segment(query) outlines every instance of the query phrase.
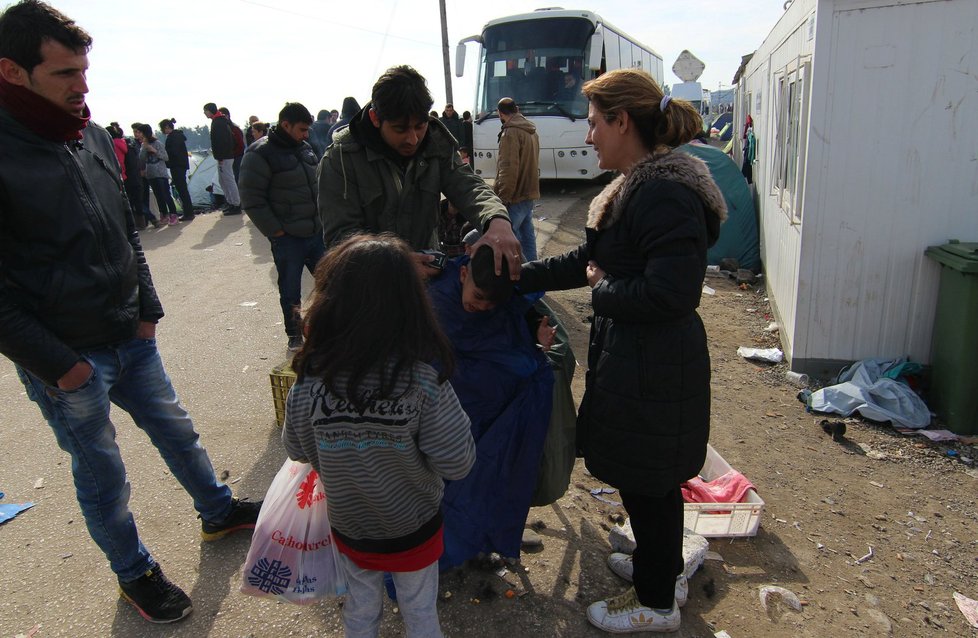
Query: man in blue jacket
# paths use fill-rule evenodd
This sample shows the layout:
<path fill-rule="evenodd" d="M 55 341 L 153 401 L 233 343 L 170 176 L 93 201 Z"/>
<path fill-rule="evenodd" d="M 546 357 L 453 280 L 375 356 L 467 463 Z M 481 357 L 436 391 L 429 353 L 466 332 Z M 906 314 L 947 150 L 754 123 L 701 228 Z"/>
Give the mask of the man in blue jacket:
<path fill-rule="evenodd" d="M 0 14 L 0 352 L 13 362 L 30 398 L 37 403 L 62 449 L 70 454 L 77 497 L 90 534 L 104 552 L 118 580 L 122 596 L 150 622 L 165 623 L 184 619 L 193 609 L 189 597 L 166 578 L 148 549 L 141 543 L 128 504 L 130 489 L 109 413 L 112 402 L 126 411 L 157 447 L 172 473 L 191 496 L 202 519 L 203 539 L 213 540 L 235 530 L 254 527 L 260 504 L 236 501 L 227 486 L 218 482 L 209 459 L 164 370 L 155 342 L 156 323 L 164 316 L 121 184 L 119 166 L 107 131 L 89 121 L 86 77 L 91 37 L 67 17 L 39 0 L 24 0 Z"/>

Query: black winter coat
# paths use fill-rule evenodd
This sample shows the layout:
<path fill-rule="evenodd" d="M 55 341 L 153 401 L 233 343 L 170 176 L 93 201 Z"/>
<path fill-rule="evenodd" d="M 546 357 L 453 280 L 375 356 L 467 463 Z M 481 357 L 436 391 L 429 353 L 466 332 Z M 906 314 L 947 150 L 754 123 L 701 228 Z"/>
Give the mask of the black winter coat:
<path fill-rule="evenodd" d="M 607 274 L 592 290 L 592 304 L 595 316 L 591 331 L 585 393 L 579 410 L 577 445 L 589 471 L 600 480 L 620 489 L 658 497 L 698 473 L 705 459 L 710 420 L 710 363 L 705 329 L 696 311 L 700 299 L 708 246 L 716 241 L 726 210 L 723 198 L 702 161 L 678 152 L 669 152 L 645 158 L 627 176 L 620 176 L 591 202 L 584 245 L 566 254 L 524 265 L 520 280 L 521 291 L 568 289 L 587 285 L 585 269 L 589 260 L 595 261 Z"/>
<path fill-rule="evenodd" d="M 235 158 L 235 146 L 230 121 L 219 112 L 211 120 L 210 137 L 213 157 L 217 160 L 226 160 Z"/>
<path fill-rule="evenodd" d="M 258 140 L 249 147 L 242 162 L 238 183 L 241 199 L 241 206 L 258 229 L 267 237 L 271 237 L 280 230 L 297 237 L 309 237 L 322 234 L 322 226 L 318 212 L 318 185 L 316 174 L 318 160 L 312 147 L 306 142 L 297 142 L 277 126 L 272 128 L 268 135 Z"/>
<path fill-rule="evenodd" d="M 459 146 L 463 145 L 464 136 L 463 131 L 462 121 L 458 113 L 454 112 L 452 116 L 448 117 L 443 115 L 439 118 L 455 139 Z"/>
<path fill-rule="evenodd" d="M 182 170 L 185 172 L 189 170 L 189 159 L 185 134 L 180 130 L 174 129 L 171 133 L 166 136 L 165 144 L 165 148 L 168 158 L 165 165 L 170 169 Z"/>
<path fill-rule="evenodd" d="M 122 185 L 121 175 L 111 139 L 105 130 L 91 123 L 84 129 L 81 144 L 51 142 L 30 132 L 5 111 L 0 108 L 0 353 L 52 385 L 79 360 L 81 352 L 127 341 L 135 336 L 139 320 L 155 322 L 163 315 Z"/>

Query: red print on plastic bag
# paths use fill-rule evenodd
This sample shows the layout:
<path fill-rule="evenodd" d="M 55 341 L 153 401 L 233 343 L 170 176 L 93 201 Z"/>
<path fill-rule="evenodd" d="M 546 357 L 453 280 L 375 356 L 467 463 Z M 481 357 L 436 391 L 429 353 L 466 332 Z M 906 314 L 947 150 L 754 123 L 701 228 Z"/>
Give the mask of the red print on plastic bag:
<path fill-rule="evenodd" d="M 345 593 L 346 581 L 338 562 L 338 554 L 331 538 L 326 498 L 317 474 L 309 464 L 286 460 L 269 487 L 257 522 L 243 572 L 241 591 L 250 595 L 274 597 L 294 604 L 306 604 Z"/>
<path fill-rule="evenodd" d="M 325 495 L 321 492 L 317 495 L 314 494 L 318 478 L 318 474 L 314 469 L 308 473 L 306 478 L 302 483 L 296 495 L 297 504 L 300 509 L 308 508 L 315 502 L 322 499 Z"/>

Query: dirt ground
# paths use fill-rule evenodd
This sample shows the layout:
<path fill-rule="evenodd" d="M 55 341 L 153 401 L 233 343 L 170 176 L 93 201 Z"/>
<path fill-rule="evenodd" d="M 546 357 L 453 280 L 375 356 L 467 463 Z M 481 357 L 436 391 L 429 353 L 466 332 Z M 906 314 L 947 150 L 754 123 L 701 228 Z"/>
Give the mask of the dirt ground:
<path fill-rule="evenodd" d="M 724 629 L 731 638 L 868 635 L 976 637 L 951 599 L 954 591 L 978 599 L 978 529 L 975 503 L 978 472 L 962 458 L 978 459 L 974 446 L 938 444 L 898 434 L 889 427 L 849 420 L 845 441 L 835 443 L 796 399 L 798 389 L 785 381 L 785 366 L 751 363 L 735 354 L 739 346 L 776 346 L 777 338 L 763 330 L 772 321 L 762 284 L 741 291 L 730 279 L 707 277 L 713 295 L 704 294 L 700 311 L 708 330 L 713 364 L 712 444 L 725 460 L 751 480 L 766 504 L 756 537 L 710 540 L 711 559 L 690 579 L 690 594 L 679 636 L 709 638 Z M 125 417 L 117 422 L 127 461 L 141 535 L 171 577 L 191 594 L 196 611 L 184 622 L 158 628 L 143 621 L 118 597 L 110 570 L 80 522 L 65 455 L 59 452 L 8 363 L 0 360 L 0 419 L 4 424 L 0 454 L 0 486 L 10 502 L 37 500 L 36 507 L 0 528 L 0 637 L 224 637 L 342 636 L 338 600 L 300 607 L 238 593 L 249 537 L 241 533 L 219 543 L 202 543 L 191 503 L 167 471 L 155 450 Z M 268 371 L 285 353 L 268 242 L 245 220 L 206 215 L 193 224 L 145 234 L 144 242 L 168 315 L 161 347 L 171 373 L 222 476 L 229 472 L 237 495 L 261 496 L 284 459 L 268 396 Z M 439 611 L 446 637 L 515 638 L 531 635 L 575 638 L 608 636 L 586 623 L 585 606 L 627 588 L 606 566 L 611 528 L 622 518 L 623 509 L 592 497 L 590 490 L 601 486 L 578 462 L 567 493 L 553 505 L 532 509 L 527 522 L 542 537 L 542 547 L 526 551 L 517 565 L 474 565 L 442 575 Z M 587 203 L 601 186 L 547 185 L 543 209 L 559 198 L 578 198 L 565 212 L 539 214 L 543 254 L 561 253 L 580 242 Z M 547 295 L 570 333 L 578 362 L 586 359 L 590 293 L 580 290 Z M 794 592 L 803 604 L 800 613 L 772 600 L 767 613 L 760 604 L 759 589 L 774 584 Z M 403 624 L 387 604 L 381 636 L 404 636 Z M 579 401 L 585 372 L 579 365 L 574 390 Z M 873 557 L 857 563 L 873 547 Z"/>
<path fill-rule="evenodd" d="M 888 426 L 848 418 L 845 441 L 835 442 L 818 424 L 830 415 L 809 414 L 796 397 L 799 389 L 785 380 L 786 365 L 757 364 L 736 354 L 738 346 L 778 347 L 777 337 L 764 331 L 772 319 L 762 282 L 743 290 L 728 278 L 708 277 L 705 282 L 716 294 L 703 296 L 700 312 L 707 327 L 713 365 L 712 444 L 725 460 L 751 480 L 766 503 L 759 531 L 753 538 L 710 538 L 710 550 L 723 558 L 707 560 L 692 578 L 680 636 L 711 636 L 724 629 L 732 638 L 754 637 L 868 635 L 921 636 L 944 635 L 975 636 L 951 597 L 955 591 L 978 599 L 978 530 L 975 501 L 978 472 L 968 460 L 978 458 L 975 446 L 939 443 L 900 434 Z M 587 604 L 623 590 L 627 586 L 606 567 L 609 531 L 624 511 L 596 499 L 589 490 L 603 485 L 589 475 L 578 459 L 568 492 L 556 504 L 531 510 L 528 522 L 543 537 L 543 549 L 524 553 L 520 564 L 499 574 L 471 567 L 443 577 L 441 611 L 447 630 L 460 629 L 482 636 L 539 634 L 570 637 L 606 635 L 588 625 L 583 613 Z M 547 295 L 570 331 L 578 361 L 585 360 L 590 293 L 580 290 Z M 585 211 L 584 201 L 565 216 L 543 253 L 553 255 L 578 244 Z M 803 607 L 799 613 L 772 597 L 765 612 L 758 593 L 764 585 L 779 585 L 796 594 Z M 581 399 L 583 368 L 575 376 L 575 397 Z"/>

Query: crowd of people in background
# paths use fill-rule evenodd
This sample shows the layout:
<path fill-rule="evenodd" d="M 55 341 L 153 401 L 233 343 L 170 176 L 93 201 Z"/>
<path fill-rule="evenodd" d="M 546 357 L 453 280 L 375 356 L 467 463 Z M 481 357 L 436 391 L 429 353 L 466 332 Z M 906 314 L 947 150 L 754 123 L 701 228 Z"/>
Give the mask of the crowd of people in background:
<path fill-rule="evenodd" d="M 156 131 L 150 124 L 132 122 L 129 136 L 118 122 L 112 122 L 105 127 L 112 137 L 116 156 L 120 166 L 124 189 L 135 219 L 137 230 L 158 229 L 193 220 L 196 215 L 216 211 L 228 216 L 241 214 L 239 186 L 241 166 L 246 150 L 253 144 L 269 134 L 274 125 L 254 115 L 249 116 L 247 125 L 243 129 L 231 119 L 230 109 L 209 102 L 204 108 L 204 114 L 210 121 L 210 148 L 189 148 L 185 129 L 177 128 L 175 118 L 166 118 L 158 122 Z M 333 134 L 340 128 L 346 126 L 362 107 L 356 98 L 348 95 L 343 101 L 342 109 L 321 109 L 309 130 L 308 141 L 318 162 L 331 142 Z M 217 177 L 205 187 L 210 196 L 207 201 L 195 203 L 190 191 L 189 182 L 198 166 L 209 154 L 218 164 Z M 469 116 L 468 137 L 471 147 L 471 117 Z M 157 206 L 151 206 L 150 193 Z"/>
<path fill-rule="evenodd" d="M 341 112 L 286 103 L 270 127 L 252 115 L 244 132 L 225 107 L 203 104 L 226 216 L 245 214 L 270 242 L 296 380 L 284 410 L 283 453 L 316 469 L 328 494 L 331 534 L 348 587 L 342 613 L 347 636 L 378 636 L 383 610 L 384 572 L 390 573 L 408 636 L 442 636 L 437 612 L 439 571 L 491 553 L 518 560 L 529 507 L 555 502 L 568 487 L 575 452 L 592 476 L 618 490 L 636 540 L 633 554 L 612 553 L 607 565 L 631 587 L 587 606 L 587 621 L 608 633 L 675 632 L 690 589 L 684 573 L 682 484 L 703 467 L 710 430 L 710 355 L 698 308 L 708 248 L 716 243 L 727 206 L 705 163 L 676 149 L 703 130 L 694 105 L 666 95 L 652 77 L 638 69 L 614 69 L 581 85 L 590 123 L 586 138 L 603 169 L 620 173 L 591 203 L 581 245 L 563 254 L 537 259 L 532 223 L 533 201 L 539 198 L 537 132 L 511 97 L 498 100 L 501 135 L 493 187 L 471 170 L 471 117 L 446 104 L 439 117 L 424 77 L 407 64 L 385 70 L 363 108 L 350 96 Z M 174 623 L 192 613 L 192 599 L 166 576 L 135 530 L 125 469 L 108 408 L 113 402 L 145 430 L 198 512 L 204 542 L 255 527 L 262 504 L 236 498 L 218 476 L 165 371 L 156 344 L 156 326 L 164 314 L 136 228 L 174 226 L 195 218 L 186 178 L 190 166 L 186 138 L 172 117 L 159 122 L 162 140 L 148 123 L 132 123 L 130 139 L 115 121 L 105 130 L 93 123 L 85 99 L 92 38 L 71 19 L 39 0 L 23 0 L 0 15 L 0 353 L 13 362 L 27 393 L 67 454 L 85 524 L 117 577 L 121 596 L 151 623 Z M 537 477 L 559 390 L 549 353 L 557 338 L 541 293 L 589 287 L 593 313 L 584 395 L 558 446 L 570 462 L 544 499 Z M 302 269 L 315 271 L 315 291 L 303 317 L 298 315 Z M 455 260 L 438 253 L 440 231 L 455 246 L 465 243 Z M 482 236 L 471 245 L 461 220 Z M 121 177 L 133 213 L 119 196 Z M 576 94 L 576 77 L 564 84 Z"/>

